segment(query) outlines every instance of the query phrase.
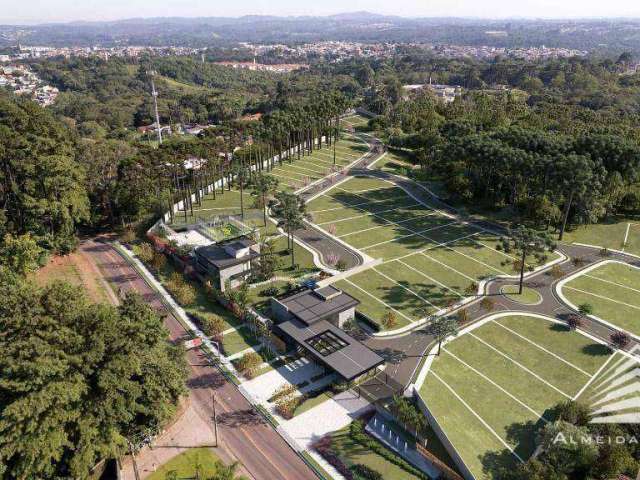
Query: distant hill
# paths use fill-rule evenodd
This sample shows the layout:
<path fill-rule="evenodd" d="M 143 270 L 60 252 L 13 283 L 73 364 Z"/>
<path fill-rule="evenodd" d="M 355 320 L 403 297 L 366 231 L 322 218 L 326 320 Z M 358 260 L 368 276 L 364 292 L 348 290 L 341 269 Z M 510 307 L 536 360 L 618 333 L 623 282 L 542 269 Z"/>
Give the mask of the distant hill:
<path fill-rule="evenodd" d="M 270 43 L 297 43 L 328 40 L 371 42 L 418 42 L 511 47 L 546 46 L 617 52 L 627 49 L 640 55 L 640 20 L 516 20 L 487 20 L 448 18 L 410 18 L 380 15 L 368 12 L 353 12 L 321 17 L 284 17 L 251 15 L 236 18 L 214 17 L 192 18 L 137 18 L 106 22 L 78 22 L 63 24 L 46 24 L 26 27 L 14 26 L 0 26 L 0 46 L 20 42 L 27 45 L 78 46 L 105 45 L 141 45 L 164 46 L 168 45 L 201 47 L 230 45 L 239 42 Z M 502 35 L 490 35 L 492 31 L 500 31 Z"/>

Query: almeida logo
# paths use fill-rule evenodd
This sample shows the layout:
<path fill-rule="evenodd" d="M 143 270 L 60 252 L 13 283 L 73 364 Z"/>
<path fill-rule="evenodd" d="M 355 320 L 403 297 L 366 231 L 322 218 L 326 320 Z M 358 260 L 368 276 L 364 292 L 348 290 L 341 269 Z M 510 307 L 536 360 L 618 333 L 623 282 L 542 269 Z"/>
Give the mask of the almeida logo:
<path fill-rule="evenodd" d="M 640 346 L 636 346 L 629 352 L 631 356 L 624 356 L 610 365 L 602 372 L 598 376 L 589 389 L 591 393 L 586 400 L 591 409 L 591 423 L 631 423 L 640 424 L 640 357 Z"/>

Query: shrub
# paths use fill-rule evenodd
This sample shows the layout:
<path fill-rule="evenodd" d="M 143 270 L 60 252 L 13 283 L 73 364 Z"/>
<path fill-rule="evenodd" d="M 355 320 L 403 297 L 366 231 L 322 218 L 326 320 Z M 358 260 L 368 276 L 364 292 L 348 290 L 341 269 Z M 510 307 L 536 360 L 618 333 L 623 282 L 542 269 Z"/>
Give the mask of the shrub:
<path fill-rule="evenodd" d="M 147 264 L 151 263 L 156 252 L 155 251 L 152 245 L 146 242 L 144 242 L 139 245 L 133 247 L 134 252 L 139 258 L 143 263 Z"/>
<path fill-rule="evenodd" d="M 347 268 L 346 262 L 343 262 L 345 261 L 341 259 L 339 260 L 338 260 L 335 266 L 335 268 L 339 271 L 345 271 Z"/>
<path fill-rule="evenodd" d="M 220 335 L 225 329 L 225 323 L 222 318 L 216 315 L 211 314 L 209 315 L 200 317 L 198 315 L 198 322 L 201 329 L 205 334 L 210 337 L 215 337 Z"/>
<path fill-rule="evenodd" d="M 611 255 L 611 254 L 608 248 L 603 248 L 599 251 L 599 255 L 603 257 L 607 257 Z"/>
<path fill-rule="evenodd" d="M 495 303 L 493 299 L 486 297 L 485 297 L 481 300 L 480 304 L 481 308 L 485 310 L 486 311 L 492 311 L 494 308 Z"/>
<path fill-rule="evenodd" d="M 289 396 L 281 399 L 276 403 L 276 412 L 286 420 L 293 418 L 296 409 L 304 399 L 304 397 L 300 397 Z"/>
<path fill-rule="evenodd" d="M 285 384 L 278 388 L 274 393 L 267 401 L 272 402 L 279 400 L 279 399 L 292 394 L 296 391 L 297 387 L 291 384 Z"/>
<path fill-rule="evenodd" d="M 152 268 L 155 272 L 159 272 L 163 270 L 166 265 L 166 257 L 164 254 L 156 252 L 153 257 L 151 261 L 151 266 Z"/>
<path fill-rule="evenodd" d="M 136 234 L 134 230 L 130 228 L 126 228 L 128 229 L 125 229 L 120 237 L 121 241 L 126 244 L 130 244 L 136 240 Z"/>
<path fill-rule="evenodd" d="M 478 291 L 479 286 L 477 282 L 471 282 L 465 288 L 464 292 L 468 295 L 476 295 Z"/>
<path fill-rule="evenodd" d="M 261 294 L 262 296 L 269 297 L 277 296 L 279 292 L 278 288 L 274 286 L 270 286 L 262 291 Z"/>
<path fill-rule="evenodd" d="M 620 349 L 624 349 L 631 341 L 631 337 L 625 332 L 620 331 L 616 331 L 610 335 L 610 339 L 612 344 L 616 347 Z"/>
<path fill-rule="evenodd" d="M 577 330 L 575 329 L 580 328 L 583 326 L 583 322 L 581 318 L 577 315 L 570 315 L 568 319 L 567 320 L 567 326 L 568 326 L 570 330 Z"/>
<path fill-rule="evenodd" d="M 354 476 L 354 479 L 361 480 L 384 480 L 382 474 L 366 465 L 362 464 L 356 464 L 352 466 L 351 465 L 350 469 Z"/>
<path fill-rule="evenodd" d="M 397 322 L 396 315 L 391 311 L 387 311 L 383 317 L 382 320 L 382 324 L 385 329 L 389 330 L 396 326 Z"/>
<path fill-rule="evenodd" d="M 313 448 L 347 480 L 353 480 L 353 476 L 350 470 L 333 450 L 332 438 L 329 434 L 314 443 Z"/>
<path fill-rule="evenodd" d="M 564 272 L 560 266 L 556 264 L 550 269 L 549 274 L 552 278 L 557 279 L 558 279 L 564 276 Z"/>
<path fill-rule="evenodd" d="M 262 358 L 258 353 L 254 352 L 250 352 L 245 354 L 239 359 L 237 361 L 235 366 L 242 374 L 250 378 L 254 376 L 258 367 L 262 364 Z"/>
<path fill-rule="evenodd" d="M 591 315 L 593 312 L 593 307 L 591 304 L 587 303 L 583 303 L 578 306 L 578 310 L 580 314 L 585 316 L 587 315 Z"/>

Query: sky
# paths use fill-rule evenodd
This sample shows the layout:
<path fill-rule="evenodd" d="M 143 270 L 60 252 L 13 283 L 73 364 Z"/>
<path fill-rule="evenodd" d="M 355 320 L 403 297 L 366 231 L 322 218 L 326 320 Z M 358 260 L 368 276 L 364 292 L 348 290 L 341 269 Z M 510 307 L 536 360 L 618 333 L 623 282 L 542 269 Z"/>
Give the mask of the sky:
<path fill-rule="evenodd" d="M 222 16 L 233 17 L 252 14 L 263 15 L 327 15 L 347 12 L 362 11 L 411 17 L 444 17 L 508 18 L 517 17 L 542 18 L 627 17 L 640 18 L 640 0 L 416 0 L 313 0 L 110 0 L 0 0 L 0 24 L 10 24 L 79 21 L 112 20 L 139 17 L 165 17 L 169 16 L 190 17 Z"/>

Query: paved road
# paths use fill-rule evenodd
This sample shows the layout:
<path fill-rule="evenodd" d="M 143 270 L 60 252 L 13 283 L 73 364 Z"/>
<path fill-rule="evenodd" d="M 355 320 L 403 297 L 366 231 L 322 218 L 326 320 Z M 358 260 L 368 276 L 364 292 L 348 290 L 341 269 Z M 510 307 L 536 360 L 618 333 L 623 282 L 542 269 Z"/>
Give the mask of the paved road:
<path fill-rule="evenodd" d="M 545 271 L 528 277 L 526 281 L 528 287 L 537 291 L 544 301 L 537 305 L 525 305 L 505 296 L 500 293 L 503 286 L 518 283 L 513 280 L 497 279 L 486 284 L 485 295 L 494 299 L 494 307 L 490 312 L 483 309 L 480 303 L 482 296 L 465 306 L 469 320 L 467 324 L 478 322 L 490 315 L 503 311 L 524 312 L 541 314 L 564 321 L 574 312 L 556 296 L 555 287 L 560 280 L 605 259 L 599 255 L 599 249 L 574 245 L 561 245 L 558 250 L 570 259 L 562 264 L 563 276 L 559 279 L 554 279 Z M 391 377 L 400 385 L 406 386 L 412 381 L 424 356 L 435 340 L 421 328 L 413 331 L 393 337 L 380 338 L 363 334 L 360 339 L 370 347 L 384 357 L 387 362 L 386 374 Z M 380 144 L 378 140 L 368 136 L 365 140 L 372 146 L 367 158 L 354 165 L 341 179 L 347 176 L 367 175 L 389 181 L 403 188 L 416 198 L 436 207 L 461 220 L 500 234 L 506 233 L 500 225 L 470 217 L 461 217 L 455 209 L 436 198 L 424 187 L 413 181 L 389 172 L 366 169 L 366 163 L 371 163 L 379 156 L 373 152 L 373 145 Z M 608 343 L 614 329 L 593 319 L 585 318 L 582 329 Z M 323 232 L 317 231 L 313 248 L 328 248 L 334 241 Z M 614 252 L 609 258 L 623 261 L 640 266 L 640 260 L 634 257 Z M 313 191 L 307 198 L 331 187 L 332 183 L 327 181 L 314 187 Z M 578 263 L 571 262 L 576 258 L 583 259 Z M 634 339 L 628 348 L 637 344 Z"/>
<path fill-rule="evenodd" d="M 307 223 L 305 227 L 294 232 L 296 238 L 318 252 L 324 264 L 329 266 L 325 260 L 329 254 L 337 255 L 345 264 L 347 270 L 363 264 L 364 260 L 362 256 L 350 248 L 328 236 L 320 230 Z M 314 196 L 329 189 L 338 182 L 352 175 L 352 171 L 363 168 L 366 164 L 370 164 L 381 155 L 375 151 L 375 147 L 381 144 L 379 141 L 370 137 L 356 134 L 357 137 L 369 145 L 369 151 L 364 155 L 352 166 L 351 171 L 345 171 L 344 173 L 338 173 L 324 180 L 305 189 L 299 194 L 302 199 L 307 201 Z"/>
<path fill-rule="evenodd" d="M 194 429 L 207 428 L 213 416 L 212 398 L 215 394 L 218 423 L 219 447 L 214 450 L 224 462 L 239 461 L 242 466 L 240 473 L 253 480 L 297 480 L 316 479 L 315 475 L 270 425 L 266 423 L 240 393 L 215 367 L 211 366 L 200 351 L 191 351 L 186 354 L 191 369 L 188 383 L 190 403 L 201 421 L 190 425 Z M 136 290 L 164 317 L 172 341 L 179 341 L 187 337 L 185 330 L 175 317 L 168 312 L 156 294 L 127 262 L 105 241 L 88 241 L 83 250 L 89 254 L 104 273 L 110 283 L 123 291 Z M 153 453 L 143 449 L 137 460 L 143 477 L 150 473 L 150 466 L 159 451 L 163 451 L 165 460 L 176 455 L 190 445 L 174 445 L 165 438 L 161 438 L 155 443 L 165 446 L 156 448 Z M 183 432 L 183 438 L 198 437 L 190 434 Z"/>

